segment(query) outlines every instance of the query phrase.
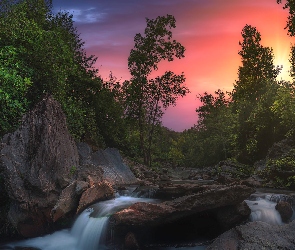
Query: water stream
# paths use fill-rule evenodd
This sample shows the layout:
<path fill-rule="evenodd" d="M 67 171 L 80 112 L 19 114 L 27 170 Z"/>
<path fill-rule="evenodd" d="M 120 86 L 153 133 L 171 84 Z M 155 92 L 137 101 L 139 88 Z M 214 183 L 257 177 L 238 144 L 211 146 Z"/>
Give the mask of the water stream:
<path fill-rule="evenodd" d="M 275 207 L 279 201 L 283 201 L 288 202 L 291 206 L 293 210 L 293 215 L 291 219 L 291 220 L 295 220 L 295 215 L 294 211 L 295 205 L 294 199 L 295 200 L 293 196 L 288 194 L 280 194 L 264 192 L 259 192 L 259 191 L 254 194 L 250 196 L 249 200 L 245 200 L 251 210 L 251 212 L 249 220 L 252 221 L 262 221 L 272 225 L 280 225 L 284 224 L 279 213 L 276 209 Z"/>
<path fill-rule="evenodd" d="M 121 196 L 115 199 L 101 202 L 91 206 L 85 210 L 79 215 L 71 229 L 58 231 L 52 234 L 44 236 L 9 244 L 6 246 L 14 247 L 18 246 L 25 247 L 33 247 L 45 250 L 100 250 L 109 249 L 106 245 L 106 231 L 109 217 L 116 212 L 129 206 L 137 202 L 157 202 L 153 199 L 143 198 L 136 198 L 128 196 Z"/>
<path fill-rule="evenodd" d="M 120 195 L 118 195 L 116 199 L 100 202 L 91 206 L 82 212 L 77 218 L 71 229 L 61 230 L 49 235 L 12 243 L 11 243 L 6 246 L 13 248 L 18 246 L 25 247 L 32 247 L 43 250 L 105 250 L 109 249 L 110 238 L 108 235 L 108 222 L 110 215 L 131 205 L 137 202 L 157 202 L 157 200 L 149 198 L 138 198 L 127 196 L 130 191 L 136 193 L 134 188 L 131 190 L 122 191 Z M 284 224 L 281 219 L 280 215 L 275 208 L 277 202 L 281 199 L 285 200 L 292 196 L 277 195 L 261 193 L 256 193 L 247 200 L 246 201 L 252 212 L 249 219 L 252 221 L 263 221 L 273 225 Z M 193 247 L 176 248 L 182 250 L 205 249 L 205 246 L 197 246 Z M 159 250 L 169 250 L 175 249 L 175 247 L 160 247 Z M 290 205 L 295 205 L 295 202 Z M 293 218 L 295 217 L 293 212 Z"/>

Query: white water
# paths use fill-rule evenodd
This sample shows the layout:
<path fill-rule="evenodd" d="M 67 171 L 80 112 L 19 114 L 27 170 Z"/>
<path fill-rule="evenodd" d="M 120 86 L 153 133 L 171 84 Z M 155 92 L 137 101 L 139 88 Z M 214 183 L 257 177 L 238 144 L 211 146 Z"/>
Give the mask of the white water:
<path fill-rule="evenodd" d="M 107 249 L 105 239 L 106 232 L 108 221 L 110 215 L 137 202 L 155 202 L 155 200 L 144 198 L 138 198 L 122 196 L 115 199 L 98 203 L 83 211 L 76 220 L 72 228 L 68 230 L 64 230 L 58 231 L 52 234 L 14 243 L 7 245 L 13 247 L 17 246 L 26 247 L 32 247 L 39 248 L 43 250 L 100 250 Z"/>
<path fill-rule="evenodd" d="M 265 199 L 260 198 L 256 198 L 258 199 L 254 201 L 246 200 L 246 202 L 251 210 L 250 220 L 253 221 L 262 221 L 272 225 L 279 225 L 283 224 L 281 217 L 278 211 L 275 209 L 276 203 Z"/>

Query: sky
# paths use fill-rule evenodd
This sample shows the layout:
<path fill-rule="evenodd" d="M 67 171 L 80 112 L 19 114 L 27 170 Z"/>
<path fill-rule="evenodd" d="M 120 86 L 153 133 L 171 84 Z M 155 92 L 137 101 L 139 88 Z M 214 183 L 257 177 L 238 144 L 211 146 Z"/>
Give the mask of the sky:
<path fill-rule="evenodd" d="M 190 89 L 191 93 L 177 101 L 177 105 L 166 110 L 162 122 L 164 126 L 176 131 L 182 131 L 190 128 L 197 123 L 197 114 L 195 110 L 200 104 L 197 96 L 205 92 L 212 93 L 217 90 L 231 91 L 237 77 L 238 69 L 242 60 L 238 54 L 240 47 L 238 42 L 242 40 L 241 32 L 246 23 L 253 26 L 261 33 L 261 45 L 272 47 L 275 57 L 275 65 L 283 65 L 283 70 L 278 79 L 288 80 L 290 45 L 294 42 L 294 38 L 288 37 L 285 29 L 288 11 L 282 9 L 282 5 L 278 5 L 275 0 L 82 0 L 53 0 L 54 11 L 67 11 L 73 15 L 74 24 L 77 28 L 78 32 L 85 43 L 85 49 L 88 55 L 96 55 L 98 59 L 95 66 L 99 69 L 99 73 L 103 79 L 108 79 L 110 72 L 121 82 L 130 79 L 127 63 L 129 54 L 134 45 L 134 37 L 137 32 L 143 34 L 146 26 L 146 18 L 154 19 L 158 16 L 170 14 L 176 18 L 176 28 L 172 30 L 174 39 L 181 43 L 186 49 L 184 59 L 161 63 L 158 71 L 153 76 L 160 75 L 167 70 L 171 70 L 178 74 L 184 72 L 186 79 L 185 85 Z"/>

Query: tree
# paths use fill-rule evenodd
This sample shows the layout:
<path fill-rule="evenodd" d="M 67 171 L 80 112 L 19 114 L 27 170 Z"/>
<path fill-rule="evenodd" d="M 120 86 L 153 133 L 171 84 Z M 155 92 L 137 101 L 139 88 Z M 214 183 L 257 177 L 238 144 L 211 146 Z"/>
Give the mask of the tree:
<path fill-rule="evenodd" d="M 241 46 L 239 53 L 242 59 L 242 66 L 239 67 L 238 78 L 234 86 L 234 90 L 231 94 L 234 110 L 238 116 L 237 139 L 237 146 L 240 152 L 240 160 L 246 163 L 251 163 L 264 155 L 267 149 L 273 142 L 274 137 L 272 127 L 275 121 L 272 118 L 272 113 L 269 108 L 272 104 L 273 99 L 277 86 L 276 78 L 280 71 L 280 68 L 273 65 L 274 57 L 272 49 L 261 45 L 261 35 L 254 26 L 246 25 L 241 32 L 243 41 L 239 43 Z M 263 119 L 268 119 L 267 123 Z"/>
<path fill-rule="evenodd" d="M 273 51 L 270 47 L 265 47 L 260 44 L 261 40 L 261 35 L 256 28 L 250 25 L 246 25 L 243 29 L 241 34 L 244 41 L 240 42 L 241 50 L 237 53 L 241 56 L 242 62 L 242 66 L 239 67 L 238 74 L 238 81 L 235 83 L 234 88 L 232 95 L 233 101 L 237 102 L 242 99 L 252 100 L 256 100 L 262 93 L 266 79 L 275 80 L 280 71 L 280 68 L 274 66 L 274 58 Z"/>
<path fill-rule="evenodd" d="M 198 122 L 196 126 L 197 136 L 198 140 L 202 142 L 199 142 L 199 147 L 200 161 L 204 165 L 208 165 L 213 164 L 232 156 L 235 148 L 235 130 L 237 125 L 236 122 L 236 115 L 232 112 L 230 99 L 226 96 L 224 92 L 220 90 L 215 91 L 215 95 L 209 94 L 205 92 L 203 95 L 199 95 L 199 98 L 203 105 L 196 109 L 196 111 L 198 114 Z"/>
<path fill-rule="evenodd" d="M 134 37 L 135 46 L 131 51 L 128 60 L 128 67 L 132 77 L 130 81 L 125 81 L 123 88 L 126 95 L 126 112 L 128 116 L 137 120 L 138 127 L 140 135 L 140 145 L 145 164 L 151 165 L 151 148 L 155 126 L 159 125 L 165 109 L 171 105 L 175 105 L 178 98 L 185 95 L 190 91 L 183 84 L 185 80 L 184 74 L 177 75 L 170 71 L 165 72 L 165 74 L 151 79 L 149 77 L 152 72 L 158 69 L 158 64 L 163 60 L 173 61 L 176 58 L 183 58 L 185 49 L 178 41 L 172 39 L 172 33 L 171 29 L 175 27 L 175 18 L 171 15 L 166 16 L 160 16 L 155 19 L 146 19 L 147 25 L 143 36 L 139 33 Z"/>
<path fill-rule="evenodd" d="M 46 1 L 42 0 L 26 0 L 12 1 L 4 0 L 0 2 L 0 49 L 13 48 L 4 53 L 9 53 L 15 58 L 10 61 L 17 61 L 16 65 L 11 63 L 10 74 L 15 73 L 28 83 L 28 78 L 30 83 L 26 85 L 26 90 L 19 88 L 14 90 L 23 98 L 18 98 L 19 104 L 22 108 L 15 115 L 14 120 L 19 120 L 22 113 L 39 101 L 42 96 L 46 93 L 52 94 L 61 104 L 67 116 L 68 124 L 73 135 L 80 139 L 88 133 L 95 137 L 98 130 L 94 119 L 95 113 L 92 103 L 94 100 L 94 94 L 97 94 L 102 85 L 100 80 L 96 75 L 97 71 L 93 66 L 96 59 L 94 56 L 87 56 L 83 48 L 83 43 L 78 34 L 73 24 L 72 16 L 66 12 L 52 13 L 52 5 L 50 0 Z"/>

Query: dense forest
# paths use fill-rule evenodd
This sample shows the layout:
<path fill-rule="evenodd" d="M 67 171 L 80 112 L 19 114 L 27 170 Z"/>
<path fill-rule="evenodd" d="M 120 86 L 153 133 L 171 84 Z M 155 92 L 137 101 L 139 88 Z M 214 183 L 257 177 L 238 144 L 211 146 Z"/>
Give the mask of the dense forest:
<path fill-rule="evenodd" d="M 102 79 L 94 66 L 97 56 L 85 54 L 84 43 L 75 28 L 72 15 L 67 12 L 53 13 L 51 0 L 1 0 L 0 5 L 0 124 L 0 136 L 15 130 L 19 125 L 22 115 L 35 105 L 45 95 L 50 94 L 60 102 L 67 117 L 69 129 L 76 140 L 89 142 L 93 147 L 115 147 L 120 149 L 123 154 L 137 161 L 156 169 L 162 166 L 201 168 L 214 165 L 221 161 L 229 159 L 250 168 L 255 162 L 264 158 L 272 145 L 284 139 L 295 140 L 295 86 L 293 81 L 276 80 L 281 68 L 274 64 L 273 48 L 261 46 L 261 35 L 256 27 L 246 24 L 241 33 L 240 48 L 239 53 L 241 60 L 237 79 L 233 86 L 233 90 L 225 93 L 221 90 L 211 93 L 206 92 L 198 96 L 202 105 L 196 108 L 196 125 L 181 133 L 172 131 L 162 126 L 161 120 L 166 108 L 177 104 L 177 99 L 186 95 L 190 91 L 185 85 L 185 75 L 167 71 L 162 75 L 151 79 L 151 74 L 158 69 L 159 63 L 164 60 L 171 61 L 185 57 L 185 49 L 182 44 L 173 39 L 172 29 L 176 27 L 176 20 L 172 15 L 160 16 L 155 19 L 146 19 L 146 27 L 143 33 L 136 34 L 134 38 L 134 46 L 129 55 L 128 64 L 131 78 L 120 83 L 112 74 L 107 81 Z M 288 36 L 295 36 L 295 0 L 287 0 L 282 6 L 289 11 L 286 28 Z M 291 150 L 287 156 L 269 164 L 274 164 L 279 168 L 282 164 L 295 168 L 295 151 Z M 291 47 L 290 58 L 291 65 L 290 74 L 294 80 L 295 74 L 295 47 Z M 295 183 L 295 178 L 291 178 L 284 185 Z M 283 1 L 277 0 L 278 5 Z"/>

